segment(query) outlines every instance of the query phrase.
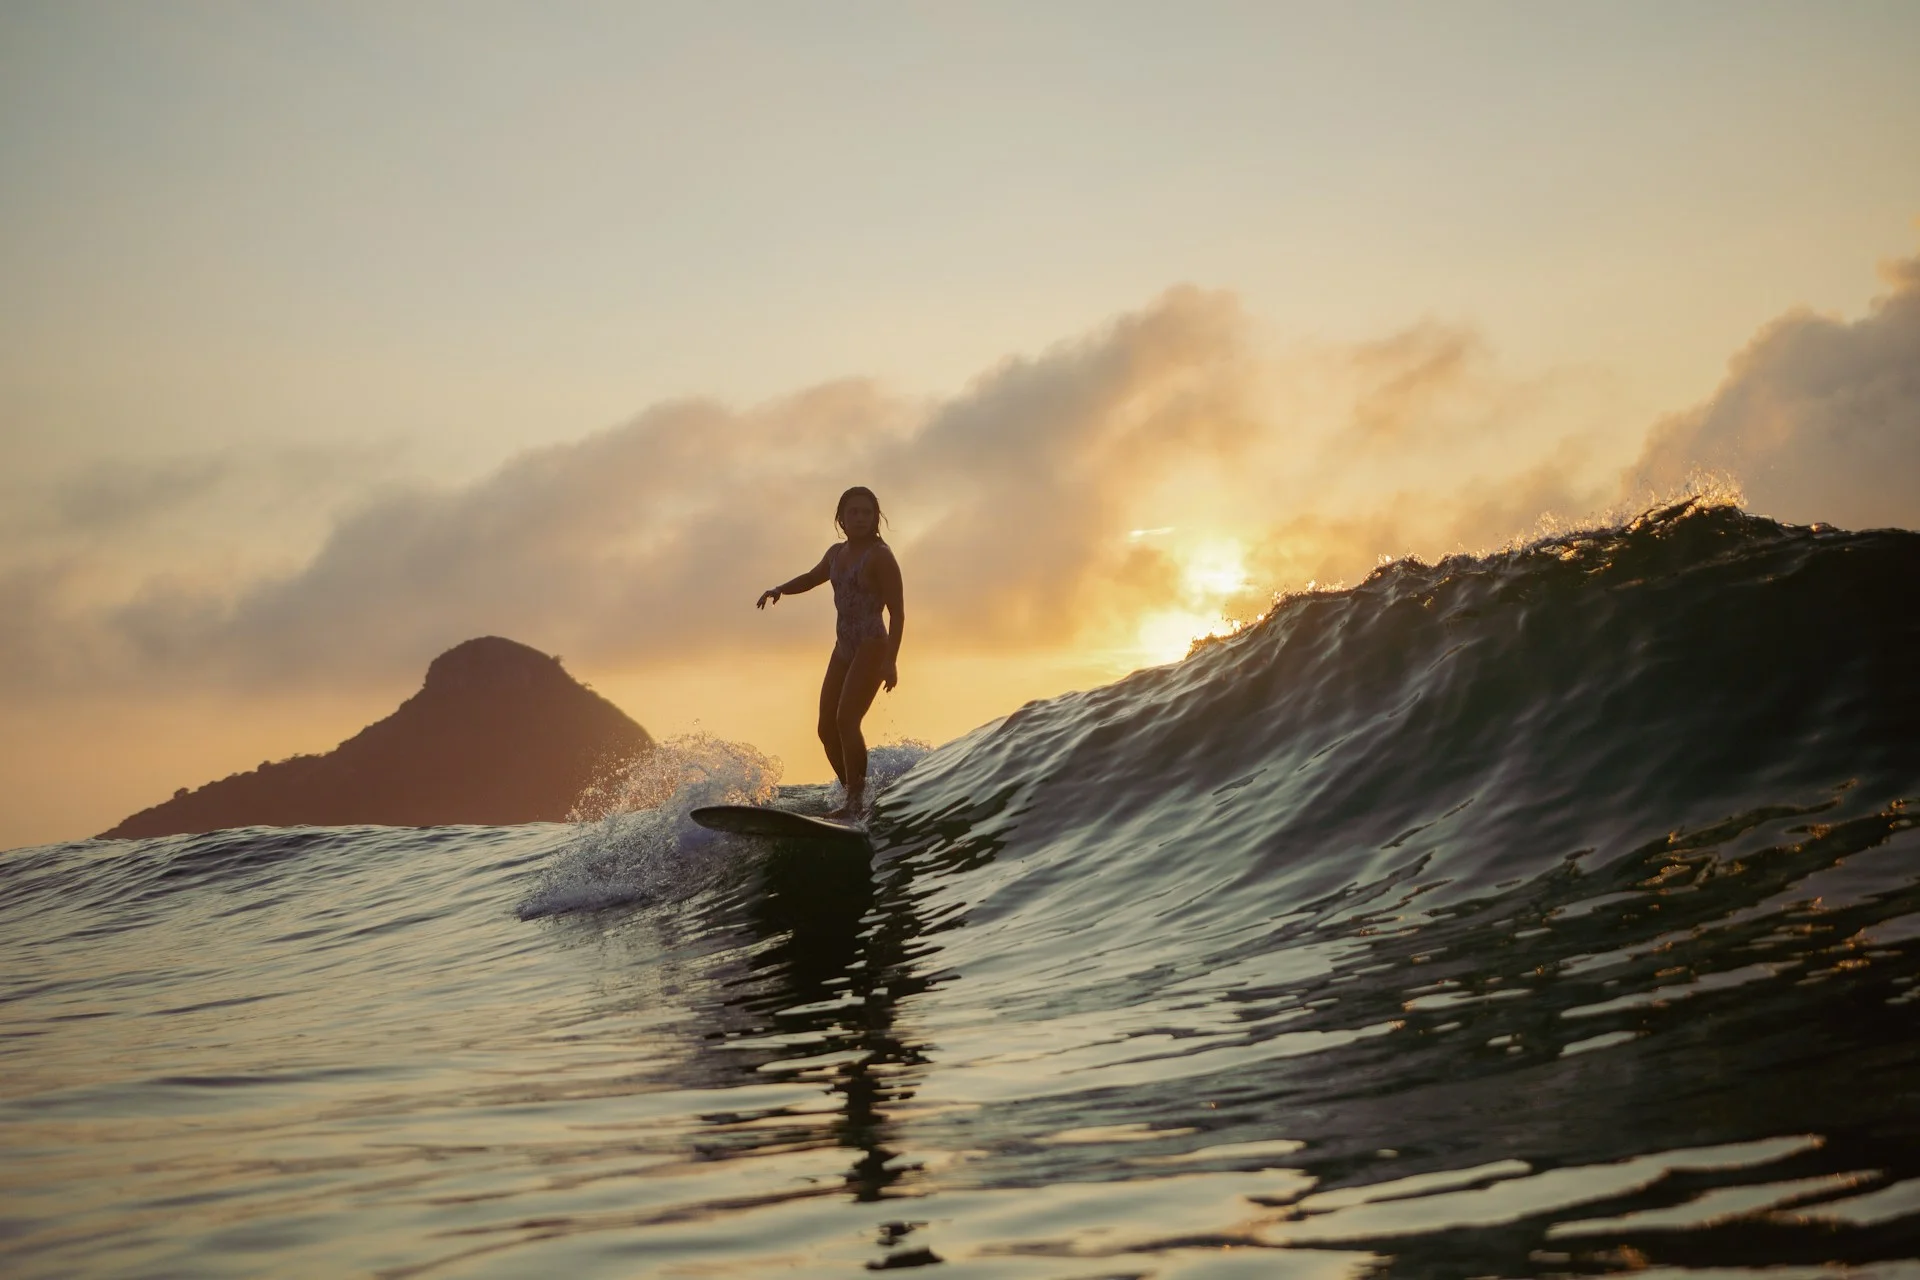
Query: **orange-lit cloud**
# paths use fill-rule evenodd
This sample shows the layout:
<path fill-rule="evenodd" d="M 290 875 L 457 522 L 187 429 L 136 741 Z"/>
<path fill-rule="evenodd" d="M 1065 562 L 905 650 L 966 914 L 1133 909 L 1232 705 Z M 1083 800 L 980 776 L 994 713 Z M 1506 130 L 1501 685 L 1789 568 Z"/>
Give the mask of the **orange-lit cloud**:
<path fill-rule="evenodd" d="M 264 688 L 415 673 L 435 651 L 470 635 L 498 631 L 606 668 L 752 649 L 817 646 L 822 620 L 792 606 L 756 616 L 745 610 L 760 589 L 810 566 L 832 540 L 831 502 L 846 483 L 874 484 L 899 522 L 895 536 L 910 567 L 917 640 L 956 645 L 1061 645 L 1176 592 L 1177 571 L 1155 549 L 1122 544 L 1136 499 L 1178 458 L 1227 459 L 1256 430 L 1240 379 L 1242 321 L 1232 299 L 1184 288 L 1082 340 L 991 370 L 955 399 L 930 407 L 902 401 L 861 380 L 833 383 L 742 412 L 700 400 L 661 405 L 612 430 L 519 456 L 478 482 L 456 488 L 388 487 L 364 496 L 296 570 L 208 583 L 203 575 L 160 570 L 91 599 L 78 583 L 108 577 L 72 547 L 15 559 L 0 587 L 12 606 L 5 643 L 14 677 L 46 684 L 123 679 Z M 193 496 L 171 471 L 115 476 L 120 488 L 161 493 L 176 507 Z M 126 517 L 127 537 L 140 537 L 136 511 Z"/>
<path fill-rule="evenodd" d="M 992 368 L 944 402 L 907 401 L 861 379 L 833 382 L 745 410 L 696 399 L 658 405 L 621 426 L 523 454 L 467 485 L 351 484 L 378 468 L 312 461 L 273 472 L 196 458 L 80 476 L 15 533 L 0 579 L 0 654 L 13 689 L 321 689 L 406 680 L 440 649 L 475 634 L 506 633 L 598 671 L 818 650 L 827 631 L 823 599 L 751 613 L 758 591 L 811 565 L 832 539 L 831 503 L 844 485 L 866 482 L 880 491 L 909 581 L 910 653 L 1105 651 L 1149 662 L 1179 647 L 1176 633 L 1259 612 L 1275 590 L 1362 576 L 1382 555 L 1480 550 L 1528 532 L 1545 516 L 1576 520 L 1619 501 L 1618 474 L 1640 443 L 1631 431 L 1604 430 L 1579 378 L 1511 380 L 1473 331 L 1429 321 L 1372 342 L 1267 350 L 1231 295 L 1181 287 L 1089 334 Z M 1843 522 L 1916 522 L 1909 477 L 1920 459 L 1920 264 L 1896 267 L 1893 294 L 1854 324 L 1794 314 L 1763 331 L 1709 404 L 1660 425 L 1632 471 L 1634 485 L 1670 490 L 1695 466 L 1735 471 L 1762 507 Z"/>

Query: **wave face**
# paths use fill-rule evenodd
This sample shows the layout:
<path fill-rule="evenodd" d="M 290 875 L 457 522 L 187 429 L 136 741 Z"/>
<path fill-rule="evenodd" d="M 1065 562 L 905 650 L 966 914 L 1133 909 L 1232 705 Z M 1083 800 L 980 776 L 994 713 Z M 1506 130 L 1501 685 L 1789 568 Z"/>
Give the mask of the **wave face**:
<path fill-rule="evenodd" d="M 1920 835 L 1920 534 L 1786 527 L 1729 509 L 1683 508 L 1489 557 L 1388 565 L 1355 589 L 1291 597 L 1243 633 L 1107 687 L 1032 704 L 937 751 L 885 754 L 872 862 L 698 832 L 685 810 L 724 793 L 819 808 L 821 788 L 775 788 L 770 761 L 704 740 L 643 779 L 648 808 L 563 827 L 259 831 L 13 852 L 0 866 L 0 1124 L 10 1150 L 0 1254 L 12 1274 L 503 1273 L 820 1273 L 925 1265 L 981 1276 L 1503 1276 L 1798 1266 L 1787 1274 L 1909 1274 L 1920 1244 Z"/>

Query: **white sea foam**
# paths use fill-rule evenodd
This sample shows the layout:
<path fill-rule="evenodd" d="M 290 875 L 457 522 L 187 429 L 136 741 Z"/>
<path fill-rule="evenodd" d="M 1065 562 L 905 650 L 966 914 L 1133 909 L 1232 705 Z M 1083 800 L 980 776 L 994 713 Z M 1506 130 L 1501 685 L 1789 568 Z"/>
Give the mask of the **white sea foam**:
<path fill-rule="evenodd" d="M 728 838 L 696 826 L 687 816 L 696 807 L 723 804 L 766 804 L 777 794 L 782 763 L 750 746 L 699 733 L 670 738 L 601 781 L 584 795 L 574 810 L 575 838 L 544 865 L 537 888 L 517 906 L 522 919 L 601 908 L 639 901 L 678 901 L 714 882 L 735 861 L 740 846 Z"/>
<path fill-rule="evenodd" d="M 712 884 L 738 863 L 746 847 L 739 840 L 696 826 L 687 815 L 705 805 L 773 803 L 780 793 L 781 762 L 748 745 L 697 733 L 672 738 L 600 780 L 574 807 L 575 837 L 542 868 L 538 886 L 516 908 L 523 919 L 648 901 L 679 901 Z M 905 739 L 873 746 L 868 757 L 869 801 L 876 798 L 932 750 L 927 741 Z M 844 802 L 843 789 L 835 782 L 825 789 L 829 806 Z"/>
<path fill-rule="evenodd" d="M 869 811 L 874 803 L 903 775 L 913 768 L 933 750 L 931 744 L 921 739 L 903 738 L 895 741 L 873 745 L 869 748 L 865 810 Z M 845 804 L 845 789 L 836 781 L 826 785 L 826 794 L 832 808 L 837 808 Z M 860 822 L 864 827 L 864 811 Z"/>
<path fill-rule="evenodd" d="M 875 797 L 885 792 L 898 778 L 916 765 L 933 750 L 931 744 L 921 739 L 903 738 L 896 741 L 876 745 L 870 748 L 868 763 L 868 791 Z"/>

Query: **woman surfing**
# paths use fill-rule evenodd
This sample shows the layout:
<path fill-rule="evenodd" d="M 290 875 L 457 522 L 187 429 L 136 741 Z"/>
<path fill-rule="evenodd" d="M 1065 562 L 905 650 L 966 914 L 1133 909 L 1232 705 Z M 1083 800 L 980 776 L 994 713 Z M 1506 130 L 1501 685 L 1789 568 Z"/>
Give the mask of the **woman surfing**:
<path fill-rule="evenodd" d="M 841 494 L 834 519 L 846 539 L 829 547 L 814 568 L 762 593 L 755 607 L 762 609 L 786 595 L 804 592 L 831 581 L 837 615 L 836 640 L 821 686 L 818 733 L 831 765 L 845 792 L 845 803 L 830 816 L 855 817 L 864 807 L 868 752 L 860 724 L 881 685 L 891 691 L 897 684 L 897 656 L 903 632 L 902 576 L 891 549 L 877 534 L 883 514 L 872 490 L 858 485 Z M 883 607 L 890 619 L 890 626 L 881 620 Z"/>

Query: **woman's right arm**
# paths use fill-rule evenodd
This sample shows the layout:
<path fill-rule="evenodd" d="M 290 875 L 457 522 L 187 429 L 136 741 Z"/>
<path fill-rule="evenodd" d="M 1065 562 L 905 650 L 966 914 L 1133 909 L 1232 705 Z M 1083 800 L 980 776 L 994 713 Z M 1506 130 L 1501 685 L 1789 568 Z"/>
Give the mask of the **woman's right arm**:
<path fill-rule="evenodd" d="M 803 593 L 828 581 L 832 548 L 828 549 L 814 568 L 762 593 L 755 607 L 764 609 L 767 604 L 775 602 L 784 595 Z"/>

